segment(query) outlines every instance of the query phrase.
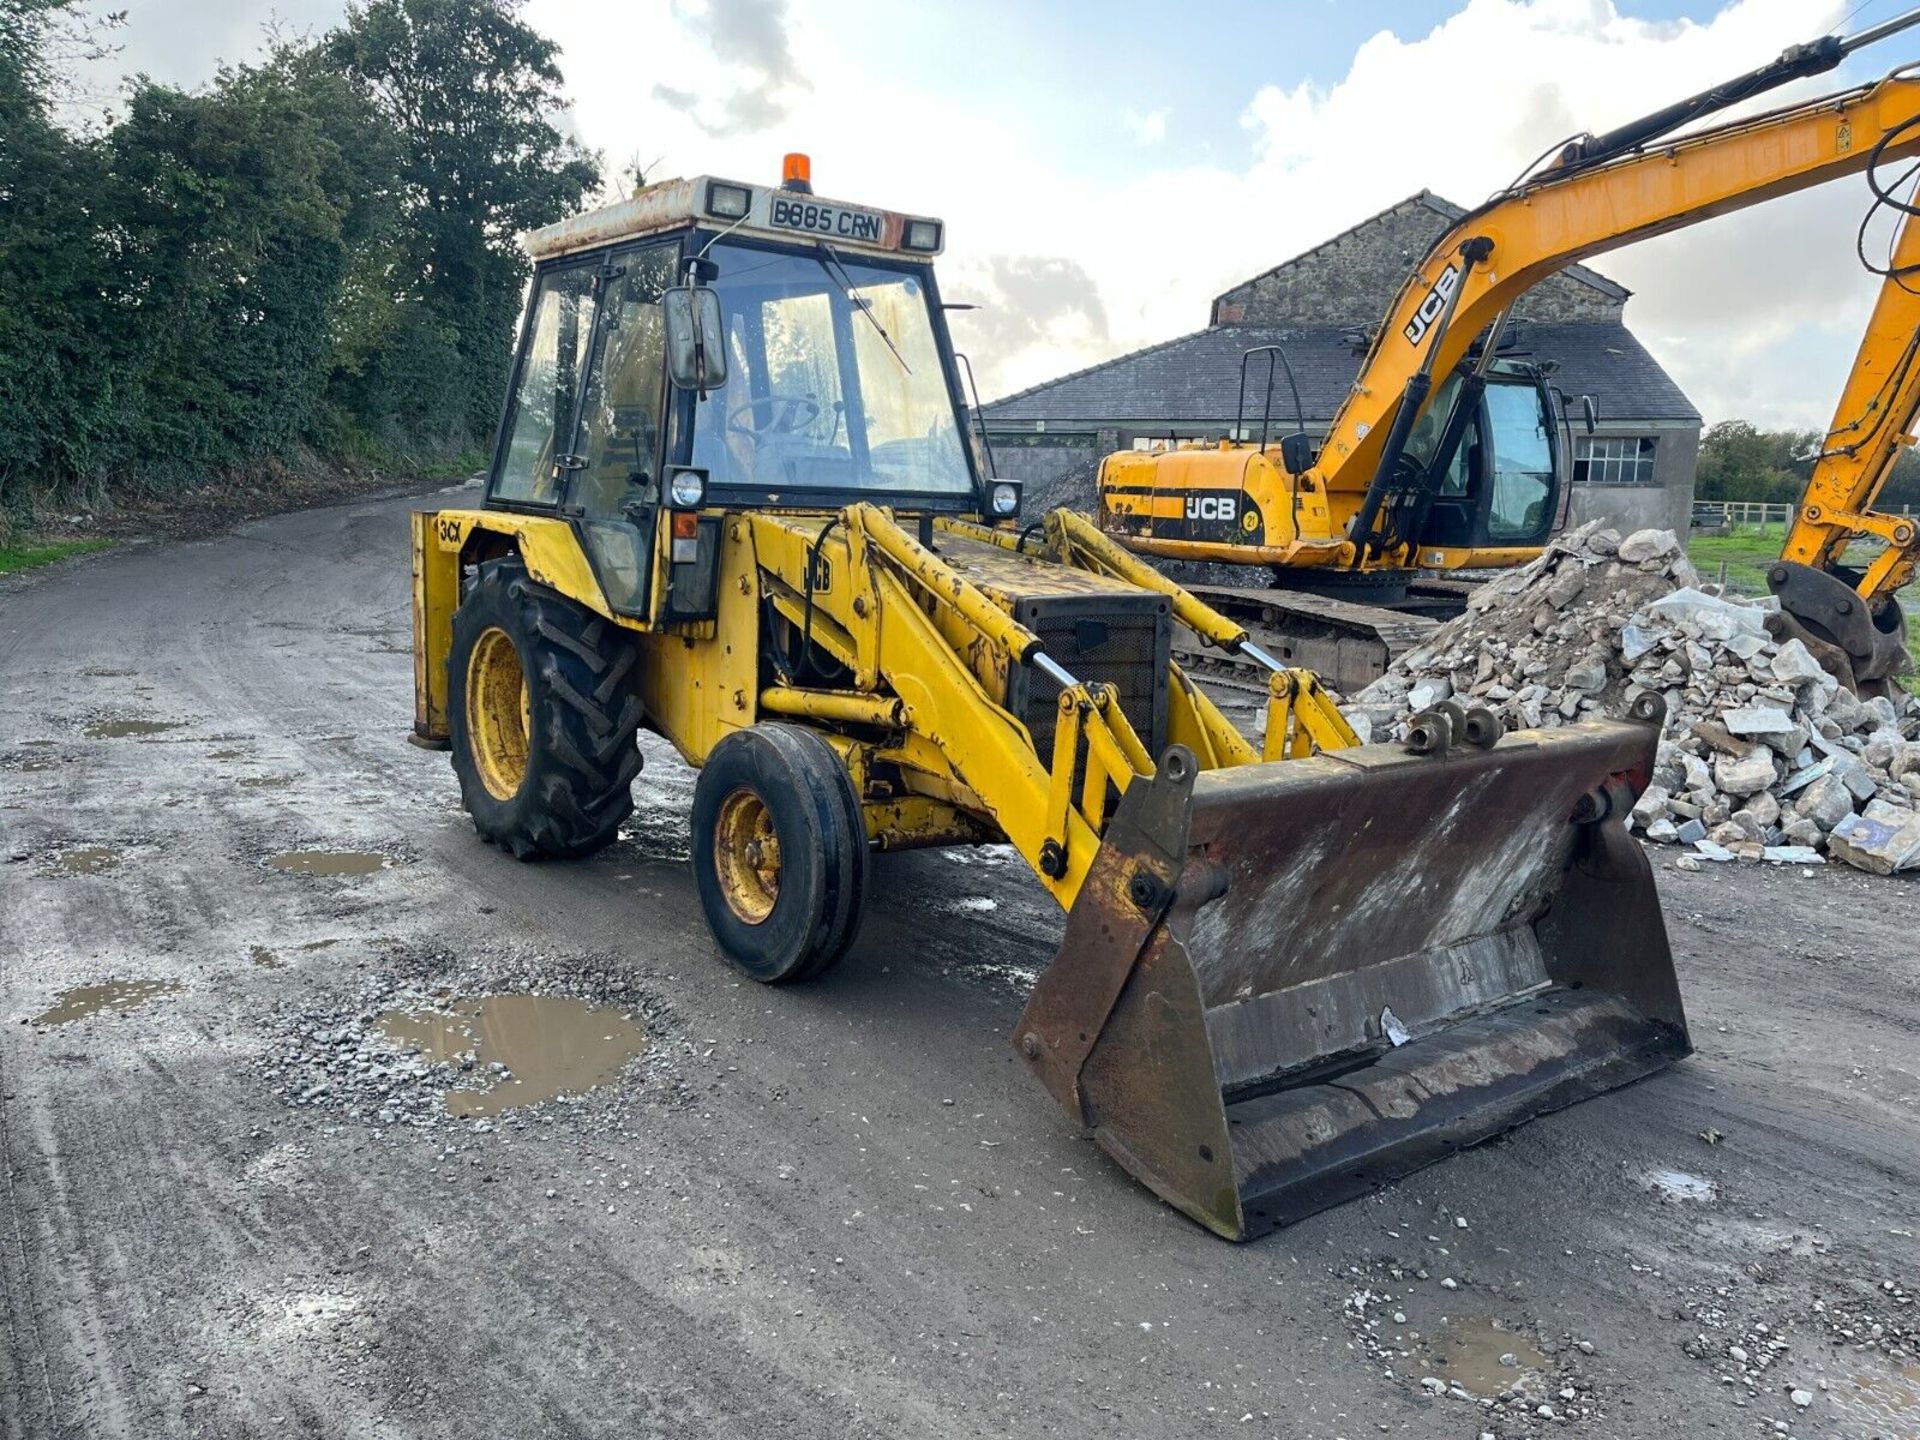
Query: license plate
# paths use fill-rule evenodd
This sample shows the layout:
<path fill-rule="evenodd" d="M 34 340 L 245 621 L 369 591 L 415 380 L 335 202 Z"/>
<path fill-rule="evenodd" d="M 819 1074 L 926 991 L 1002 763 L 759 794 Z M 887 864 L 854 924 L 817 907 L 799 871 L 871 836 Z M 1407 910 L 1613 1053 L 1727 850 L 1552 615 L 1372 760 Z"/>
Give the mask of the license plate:
<path fill-rule="evenodd" d="M 875 245 L 884 244 L 884 217 L 878 213 L 790 194 L 776 193 L 770 197 L 769 222 L 772 227 L 828 238 Z"/>

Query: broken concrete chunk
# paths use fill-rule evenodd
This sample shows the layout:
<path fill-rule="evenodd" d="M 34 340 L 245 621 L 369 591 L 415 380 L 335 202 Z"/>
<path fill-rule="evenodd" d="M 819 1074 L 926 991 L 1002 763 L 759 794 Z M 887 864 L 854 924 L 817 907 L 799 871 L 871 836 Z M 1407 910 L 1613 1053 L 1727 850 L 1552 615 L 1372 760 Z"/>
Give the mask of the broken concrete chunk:
<path fill-rule="evenodd" d="M 1812 821 L 1824 831 L 1830 831 L 1853 812 L 1853 794 L 1837 775 L 1828 774 L 1810 784 L 1793 803 L 1798 816 Z"/>
<path fill-rule="evenodd" d="M 1797 770 L 1790 774 L 1777 793 L 1783 798 L 1788 797 L 1802 790 L 1815 781 L 1830 773 L 1834 765 L 1834 760 L 1830 757 Z"/>
<path fill-rule="evenodd" d="M 1676 827 L 1676 839 L 1683 843 L 1691 843 L 1704 839 L 1707 833 L 1707 827 L 1703 821 L 1698 818 L 1691 818 Z"/>
<path fill-rule="evenodd" d="M 1795 844 L 1793 845 L 1772 845 L 1765 847 L 1762 859 L 1773 863 L 1806 864 L 1821 863 L 1822 857 L 1819 851 L 1807 845 Z"/>
<path fill-rule="evenodd" d="M 1849 815 L 1834 826 L 1828 837 L 1829 854 L 1858 868 L 1880 876 L 1920 868 L 1920 816 L 1912 816 L 1902 825 L 1861 815 Z"/>
<path fill-rule="evenodd" d="M 1633 823 L 1643 827 L 1664 815 L 1665 809 L 1671 797 L 1671 792 L 1662 786 L 1656 784 L 1648 786 L 1632 809 L 1631 818 Z"/>
<path fill-rule="evenodd" d="M 1563 609 L 1577 599 L 1586 586 L 1586 568 L 1581 565 L 1564 565 L 1545 586 L 1544 595 L 1548 603 L 1556 609 Z"/>
<path fill-rule="evenodd" d="M 1787 640 L 1773 657 L 1771 667 L 1774 677 L 1783 682 L 1795 685 L 1820 681 L 1826 673 L 1798 638 Z"/>
<path fill-rule="evenodd" d="M 1721 791 L 1738 796 L 1752 795 L 1771 788 L 1777 778 L 1772 753 L 1763 749 L 1754 751 L 1743 757 L 1722 754 L 1716 761 L 1714 767 L 1714 781 Z"/>
<path fill-rule="evenodd" d="M 1720 720 L 1727 730 L 1735 736 L 1755 738 L 1788 734 L 1795 729 L 1790 707 L 1780 707 L 1769 701 L 1756 699 L 1756 703 L 1724 712 Z"/>
<path fill-rule="evenodd" d="M 1864 801 L 1871 798 L 1877 793 L 1878 784 L 1866 762 L 1859 757 L 1851 754 L 1835 755 L 1832 777 L 1841 781 L 1856 801 Z"/>
<path fill-rule="evenodd" d="M 1824 837 L 1818 825 L 1812 821 L 1801 817 L 1795 817 L 1788 820 L 1782 827 L 1782 839 L 1798 846 L 1816 847 L 1823 843 Z"/>
<path fill-rule="evenodd" d="M 1674 554 L 1679 550 L 1679 542 L 1673 531 L 1648 528 L 1634 532 L 1620 542 L 1616 551 L 1620 560 L 1627 563 L 1639 564 Z"/>
<path fill-rule="evenodd" d="M 1416 682 L 1407 693 L 1407 703 L 1416 713 L 1452 696 L 1452 686 L 1450 681 L 1443 677 L 1429 677 Z"/>
<path fill-rule="evenodd" d="M 1735 855 L 1732 850 L 1711 840 L 1703 839 L 1695 842 L 1694 847 L 1702 858 L 1719 863 L 1726 863 L 1735 860 Z"/>
<path fill-rule="evenodd" d="M 1569 666 L 1566 673 L 1565 682 L 1569 688 L 1591 694 L 1599 692 L 1606 687 L 1609 677 L 1608 668 L 1604 660 L 1589 657 Z"/>

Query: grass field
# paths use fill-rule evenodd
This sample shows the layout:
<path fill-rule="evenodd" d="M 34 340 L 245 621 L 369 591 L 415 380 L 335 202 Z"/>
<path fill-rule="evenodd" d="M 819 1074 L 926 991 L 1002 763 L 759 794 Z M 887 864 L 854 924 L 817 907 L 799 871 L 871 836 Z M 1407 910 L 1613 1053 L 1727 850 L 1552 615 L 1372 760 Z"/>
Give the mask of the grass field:
<path fill-rule="evenodd" d="M 77 540 L 62 542 L 25 543 L 0 543 L 0 574 L 32 568 L 75 556 L 108 548 L 112 542 L 105 540 Z"/>
<path fill-rule="evenodd" d="M 1730 589 L 1748 596 L 1762 596 L 1768 593 L 1765 577 L 1768 566 L 1778 557 L 1785 535 L 1784 526 L 1739 528 L 1729 535 L 1695 535 L 1689 540 L 1689 556 L 1704 582 L 1717 583 L 1725 565 L 1725 579 Z M 1906 616 L 1909 650 L 1915 657 L 1915 671 L 1920 672 L 1920 583 L 1906 587 L 1899 595 Z M 1903 683 L 1920 694 L 1920 673 L 1909 673 Z"/>

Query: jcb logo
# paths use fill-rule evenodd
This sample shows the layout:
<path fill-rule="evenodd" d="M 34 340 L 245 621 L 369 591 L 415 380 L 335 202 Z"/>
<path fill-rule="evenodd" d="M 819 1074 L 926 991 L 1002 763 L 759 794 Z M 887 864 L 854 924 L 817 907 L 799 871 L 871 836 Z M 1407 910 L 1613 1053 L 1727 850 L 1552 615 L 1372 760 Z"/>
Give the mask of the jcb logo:
<path fill-rule="evenodd" d="M 1232 495 L 1216 496 L 1189 495 L 1185 502 L 1185 518 L 1189 520 L 1221 521 L 1233 522 L 1238 514 L 1237 497 Z"/>
<path fill-rule="evenodd" d="M 810 558 L 807 583 L 810 590 L 816 594 L 829 592 L 832 588 L 832 571 L 826 555 L 815 552 Z"/>
<path fill-rule="evenodd" d="M 1416 346 L 1421 344 L 1434 323 L 1442 313 L 1460 281 L 1461 273 L 1457 265 L 1449 263 L 1430 290 L 1412 319 L 1404 329 L 1403 333 L 1409 342 Z"/>

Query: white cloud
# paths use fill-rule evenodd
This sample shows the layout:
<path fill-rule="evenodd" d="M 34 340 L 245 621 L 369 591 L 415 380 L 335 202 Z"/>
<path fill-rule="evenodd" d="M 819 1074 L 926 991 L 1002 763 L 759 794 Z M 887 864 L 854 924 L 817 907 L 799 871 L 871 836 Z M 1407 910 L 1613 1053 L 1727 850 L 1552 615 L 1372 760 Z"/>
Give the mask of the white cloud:
<path fill-rule="evenodd" d="M 1137 144 L 1143 146 L 1159 144 L 1165 139 L 1170 109 L 1166 106 L 1145 113 L 1129 107 L 1124 110 L 1122 118 L 1124 126 Z"/>

